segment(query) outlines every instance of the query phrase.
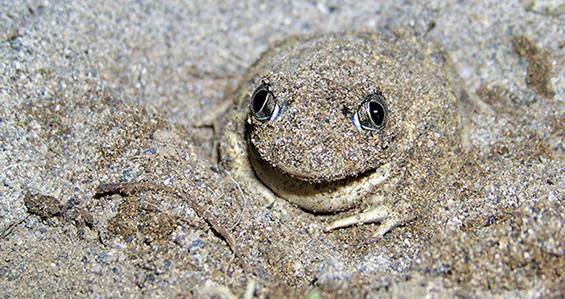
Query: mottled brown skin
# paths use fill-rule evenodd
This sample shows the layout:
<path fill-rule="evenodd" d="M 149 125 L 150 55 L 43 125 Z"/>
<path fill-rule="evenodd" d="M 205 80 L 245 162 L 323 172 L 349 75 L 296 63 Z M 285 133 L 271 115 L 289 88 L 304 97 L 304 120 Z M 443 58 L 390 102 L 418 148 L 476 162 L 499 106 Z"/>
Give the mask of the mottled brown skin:
<path fill-rule="evenodd" d="M 347 210 L 364 202 L 373 208 L 351 218 L 344 223 L 330 225 L 327 230 L 362 222 L 382 222 L 378 235 L 413 218 L 437 195 L 437 184 L 432 180 L 453 169 L 461 142 L 458 97 L 459 89 L 453 89 L 451 66 L 445 53 L 433 45 L 407 34 L 357 32 L 310 35 L 291 37 L 273 46 L 250 68 L 240 85 L 233 110 L 229 115 L 223 131 L 220 148 L 222 163 L 248 192 L 268 197 L 282 197 L 307 210 L 326 213 Z M 379 92 L 384 98 L 389 113 L 383 129 L 375 131 L 359 130 L 353 125 L 352 116 L 366 96 Z M 268 83 L 278 103 L 283 107 L 280 115 L 275 121 L 259 121 L 249 113 L 252 92 L 262 83 Z"/>

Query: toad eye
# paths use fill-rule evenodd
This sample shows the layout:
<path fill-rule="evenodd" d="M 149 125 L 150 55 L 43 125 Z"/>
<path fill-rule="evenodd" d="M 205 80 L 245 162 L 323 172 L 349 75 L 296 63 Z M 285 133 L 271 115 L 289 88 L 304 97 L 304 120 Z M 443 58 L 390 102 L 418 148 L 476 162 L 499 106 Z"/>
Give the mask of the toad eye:
<path fill-rule="evenodd" d="M 353 117 L 353 121 L 355 126 L 359 131 L 368 130 L 382 130 L 385 124 L 388 112 L 387 108 L 385 104 L 384 97 L 380 94 L 376 93 L 368 96 L 365 99 L 360 105 L 357 111 Z"/>
<path fill-rule="evenodd" d="M 280 109 L 273 94 L 269 89 L 269 86 L 266 84 L 261 84 L 254 92 L 251 99 L 250 108 L 252 114 L 257 120 L 262 121 L 273 120 L 279 115 Z"/>

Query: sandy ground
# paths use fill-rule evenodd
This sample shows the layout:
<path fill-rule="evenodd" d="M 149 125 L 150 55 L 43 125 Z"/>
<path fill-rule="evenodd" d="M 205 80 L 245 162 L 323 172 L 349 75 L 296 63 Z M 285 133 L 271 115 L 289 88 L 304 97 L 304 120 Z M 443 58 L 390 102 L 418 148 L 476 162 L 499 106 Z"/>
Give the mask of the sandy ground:
<path fill-rule="evenodd" d="M 211 3 L 207 1 L 168 2 L 134 1 L 117 4 L 91 1 L 7 1 L 0 3 L 0 250 L 0 297 L 52 297 L 167 296 L 198 297 L 243 295 L 247 287 L 258 296 L 387 297 L 485 297 L 561 297 L 565 289 L 565 210 L 563 206 L 564 172 L 564 6 L 558 1 L 383 1 L 378 4 L 367 1 L 324 1 Z M 443 45 L 451 55 L 465 84 L 495 109 L 495 116 L 473 113 L 470 139 L 474 147 L 460 168 L 440 185 L 446 190 L 429 213 L 390 233 L 377 243 L 363 244 L 372 226 L 358 227 L 326 234 L 320 232 L 326 222 L 336 217 L 311 215 L 283 201 L 271 203 L 249 197 L 223 168 L 208 160 L 214 139 L 214 130 L 200 124 L 228 99 L 240 76 L 270 43 L 293 33 L 363 29 L 376 30 L 404 25 Z"/>

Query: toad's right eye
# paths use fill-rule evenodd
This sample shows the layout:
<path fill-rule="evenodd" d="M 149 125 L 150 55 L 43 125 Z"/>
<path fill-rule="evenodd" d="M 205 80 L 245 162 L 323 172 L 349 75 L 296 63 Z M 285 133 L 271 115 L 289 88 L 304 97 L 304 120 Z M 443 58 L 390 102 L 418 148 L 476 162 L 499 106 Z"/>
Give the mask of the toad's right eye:
<path fill-rule="evenodd" d="M 273 94 L 269 89 L 269 86 L 266 84 L 261 84 L 254 92 L 251 99 L 250 108 L 252 114 L 257 120 L 262 121 L 273 120 L 279 115 L 280 109 Z"/>
<path fill-rule="evenodd" d="M 361 131 L 367 130 L 368 131 L 383 131 L 387 117 L 388 111 L 385 102 L 384 97 L 380 93 L 376 93 L 368 96 L 366 98 L 360 105 L 358 109 L 353 118 L 353 122 L 357 129 Z"/>

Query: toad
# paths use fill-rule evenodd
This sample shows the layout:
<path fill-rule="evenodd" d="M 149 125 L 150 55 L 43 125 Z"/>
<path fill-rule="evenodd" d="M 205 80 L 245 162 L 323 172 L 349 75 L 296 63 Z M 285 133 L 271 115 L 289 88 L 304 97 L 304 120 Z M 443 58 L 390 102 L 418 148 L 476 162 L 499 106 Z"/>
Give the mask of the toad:
<path fill-rule="evenodd" d="M 234 106 L 226 118 L 220 141 L 221 162 L 248 193 L 274 200 L 282 198 L 307 211 L 326 214 L 343 212 L 350 214 L 324 226 L 326 232 L 355 224 L 376 223 L 375 237 L 381 236 L 397 226 L 406 223 L 427 209 L 441 191 L 441 185 L 436 183 L 455 169 L 462 152 L 462 129 L 459 98 L 464 91 L 457 83 L 450 61 L 444 51 L 416 36 L 399 33 L 350 32 L 292 36 L 270 48 L 249 68 L 236 93 Z"/>

